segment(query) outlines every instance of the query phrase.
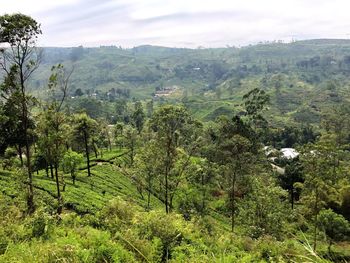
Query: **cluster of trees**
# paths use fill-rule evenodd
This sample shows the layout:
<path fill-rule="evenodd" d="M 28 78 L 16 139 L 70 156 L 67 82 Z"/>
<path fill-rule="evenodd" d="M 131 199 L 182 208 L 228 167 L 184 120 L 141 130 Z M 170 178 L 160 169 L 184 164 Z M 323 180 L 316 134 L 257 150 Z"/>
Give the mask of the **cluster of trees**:
<path fill-rule="evenodd" d="M 58 214 L 62 209 L 61 191 L 65 189 L 63 177 L 59 172 L 60 168 L 70 173 L 74 183 L 76 175 L 76 171 L 81 162 L 83 157 L 74 151 L 84 152 L 87 160 L 88 175 L 90 176 L 89 152 L 93 150 L 97 156 L 98 147 L 107 147 L 110 142 L 106 122 L 93 120 L 84 113 L 68 116 L 64 104 L 66 98 L 69 93 L 69 81 L 72 71 L 69 72 L 60 64 L 51 68 L 52 73 L 48 81 L 48 99 L 44 102 L 39 101 L 28 93 L 28 79 L 38 66 L 40 62 L 40 51 L 35 45 L 36 37 L 41 34 L 40 25 L 30 17 L 20 14 L 0 16 L 1 42 L 6 44 L 5 48 L 1 49 L 1 59 L 0 64 L 5 76 L 0 92 L 2 98 L 0 107 L 1 113 L 1 148 L 3 155 L 7 151 L 12 151 L 10 147 L 15 149 L 21 161 L 21 165 L 27 173 L 28 178 L 27 182 L 28 188 L 27 201 L 29 214 L 35 211 L 33 184 L 33 170 L 46 169 L 47 177 L 51 171 L 51 176 L 57 183 Z"/>
<path fill-rule="evenodd" d="M 164 203 L 166 213 L 176 210 L 182 213 L 187 220 L 195 215 L 205 216 L 217 211 L 231 218 L 231 230 L 234 231 L 236 225 L 243 227 L 248 235 L 255 237 L 268 234 L 280 238 L 284 233 L 284 228 L 298 218 L 297 226 L 313 233 L 312 241 L 315 249 L 321 233 L 325 234 L 329 242 L 329 250 L 333 242 L 349 238 L 349 216 L 347 210 L 349 206 L 349 162 L 348 144 L 349 140 L 348 123 L 340 120 L 342 115 L 328 117 L 324 119 L 325 130 L 317 135 L 308 126 L 300 130 L 295 129 L 297 136 L 291 134 L 292 142 L 282 142 L 281 146 L 298 145 L 301 153 L 299 157 L 290 160 L 286 159 L 282 162 L 284 170 L 282 174 L 273 172 L 270 162 L 262 150 L 263 140 L 269 132 L 268 123 L 262 114 L 269 100 L 268 96 L 263 90 L 255 89 L 243 96 L 244 113 L 230 118 L 222 116 L 209 125 L 196 121 L 182 106 L 165 105 L 156 109 L 149 120 L 141 121 L 142 125 L 137 125 L 136 117 L 132 123 L 135 130 L 130 126 L 121 124 L 116 128 L 124 135 L 124 147 L 128 148 L 130 153 L 130 167 L 142 197 L 146 199 L 150 210 L 150 198 L 155 197 Z M 145 115 L 141 114 L 139 119 L 144 119 Z M 337 127 L 337 120 L 343 123 Z M 278 137 L 276 144 L 281 143 Z M 143 111 L 140 105 L 139 112 Z M 221 205 L 218 200 L 224 201 Z"/>
<path fill-rule="evenodd" d="M 167 213 L 173 211 L 176 203 L 181 211 L 189 217 L 193 211 L 205 215 L 208 211 L 207 203 L 215 191 L 220 195 L 227 195 L 233 230 L 236 211 L 235 201 L 242 192 L 236 193 L 239 186 L 238 182 L 243 182 L 251 172 L 253 164 L 261 156 L 258 135 L 266 126 L 266 121 L 261 114 L 268 101 L 268 97 L 263 91 L 256 89 L 250 92 L 244 97 L 246 109 L 246 113 L 243 117 L 237 115 L 231 119 L 224 117 L 219 118 L 212 126 L 206 127 L 200 122 L 192 118 L 185 108 L 181 106 L 165 105 L 156 109 L 148 120 L 141 104 L 136 102 L 131 124 L 119 123 L 115 126 L 115 142 L 120 146 L 124 146 L 129 152 L 129 165 L 135 176 L 135 181 L 139 185 L 140 193 L 147 192 L 147 199 L 149 205 L 151 196 L 155 196 L 163 202 Z M 218 190 L 216 184 L 220 185 Z M 187 194 L 186 191 L 192 192 Z"/>

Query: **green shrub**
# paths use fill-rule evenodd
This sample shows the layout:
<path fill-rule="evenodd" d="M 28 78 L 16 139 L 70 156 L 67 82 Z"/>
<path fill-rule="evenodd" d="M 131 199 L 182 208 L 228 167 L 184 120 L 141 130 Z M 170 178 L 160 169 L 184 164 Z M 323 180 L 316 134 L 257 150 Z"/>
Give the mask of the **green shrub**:
<path fill-rule="evenodd" d="M 114 250 L 111 246 L 107 246 L 104 244 L 103 244 L 100 246 L 95 250 L 94 259 L 95 262 L 101 262 L 110 263 L 114 262 L 113 257 Z"/>
<path fill-rule="evenodd" d="M 116 218 L 116 217 L 125 222 L 130 222 L 132 219 L 134 215 L 135 211 L 137 211 L 136 207 L 132 206 L 130 203 L 123 200 L 119 197 L 109 201 L 108 203 L 103 209 L 100 214 L 102 218 L 107 219 L 111 219 Z"/>
<path fill-rule="evenodd" d="M 0 255 L 5 253 L 6 250 L 10 241 L 8 237 L 4 232 L 3 229 L 0 229 Z"/>

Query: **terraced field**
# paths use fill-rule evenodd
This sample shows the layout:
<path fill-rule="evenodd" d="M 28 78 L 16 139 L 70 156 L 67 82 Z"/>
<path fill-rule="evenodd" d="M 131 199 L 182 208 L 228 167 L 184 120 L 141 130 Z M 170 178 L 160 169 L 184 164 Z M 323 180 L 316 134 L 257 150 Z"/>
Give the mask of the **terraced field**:
<path fill-rule="evenodd" d="M 128 174 L 127 169 L 122 167 L 124 166 L 127 158 L 123 151 L 117 150 L 105 152 L 102 158 L 92 158 L 91 167 L 92 176 L 87 177 L 86 167 L 82 167 L 78 173 L 75 186 L 73 184 L 69 174 L 64 174 L 64 181 L 66 185 L 65 190 L 62 194 L 64 201 L 64 205 L 66 209 L 72 209 L 81 214 L 91 213 L 95 213 L 101 209 L 111 199 L 118 197 L 143 207 L 147 206 L 147 200 L 142 198 L 137 189 L 135 182 L 133 182 L 132 175 Z M 34 185 L 36 193 L 36 198 L 42 201 L 54 204 L 57 193 L 55 181 L 46 175 L 44 171 L 40 171 L 34 174 Z M 0 188 L 5 195 L 15 198 L 24 192 L 20 190 L 26 186 L 23 182 L 24 178 L 19 173 L 6 171 L 0 171 Z M 151 208 L 162 207 L 162 202 L 152 195 L 151 202 Z"/>

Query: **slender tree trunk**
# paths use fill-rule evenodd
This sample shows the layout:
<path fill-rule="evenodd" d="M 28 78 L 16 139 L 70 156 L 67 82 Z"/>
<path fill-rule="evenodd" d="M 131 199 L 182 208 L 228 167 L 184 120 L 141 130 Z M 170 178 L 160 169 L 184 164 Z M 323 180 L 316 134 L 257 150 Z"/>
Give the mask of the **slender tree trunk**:
<path fill-rule="evenodd" d="M 62 177 L 60 178 L 63 180 L 61 180 L 63 188 L 62 186 L 62 192 L 65 192 L 66 185 L 64 177 L 64 175 L 62 172 Z"/>
<path fill-rule="evenodd" d="M 85 149 L 87 161 L 88 176 L 91 176 L 90 165 L 89 153 L 88 144 L 88 138 L 86 130 L 83 131 L 84 137 Z"/>
<path fill-rule="evenodd" d="M 167 215 L 170 211 L 171 213 L 171 208 L 169 204 L 169 174 L 171 166 L 171 158 L 172 138 L 168 136 L 167 141 L 166 154 L 165 173 L 165 201 L 166 211 Z"/>
<path fill-rule="evenodd" d="M 203 216 L 205 209 L 205 199 L 206 193 L 204 183 L 204 172 L 202 172 L 201 176 L 201 180 L 202 196 L 202 212 L 201 212 Z"/>
<path fill-rule="evenodd" d="M 51 178 L 54 179 L 53 166 L 51 162 L 50 164 L 50 170 Z"/>
<path fill-rule="evenodd" d="M 46 162 L 45 168 L 46 176 L 49 177 L 48 168 L 48 166 Z"/>
<path fill-rule="evenodd" d="M 24 165 L 23 158 L 22 153 L 23 155 L 22 150 L 22 149 L 20 145 L 18 147 L 19 158 L 20 156 L 21 167 L 25 166 Z"/>
<path fill-rule="evenodd" d="M 169 213 L 168 204 L 168 173 L 167 168 L 166 166 L 165 182 L 165 203 L 166 211 L 167 215 Z"/>
<path fill-rule="evenodd" d="M 170 261 L 169 260 L 169 249 L 167 244 L 166 251 L 166 262 Z"/>
<path fill-rule="evenodd" d="M 98 157 L 98 151 L 97 146 L 94 140 L 93 140 L 92 144 L 93 142 L 93 149 L 95 156 L 96 160 Z"/>
<path fill-rule="evenodd" d="M 57 210 L 57 214 L 60 215 L 62 211 L 62 200 L 61 196 L 59 180 L 58 173 L 58 166 L 56 162 L 55 165 L 55 177 L 56 181 L 57 195 L 58 206 Z"/>
<path fill-rule="evenodd" d="M 32 170 L 31 163 L 30 146 L 30 142 L 28 136 L 28 121 L 29 115 L 26 95 L 24 83 L 25 81 L 24 79 L 24 75 L 22 65 L 20 65 L 20 78 L 21 88 L 22 102 L 21 100 L 22 108 L 22 115 L 23 131 L 25 140 L 26 158 L 26 162 L 28 177 L 28 192 L 27 201 L 28 211 L 31 215 L 35 210 L 34 197 L 33 185 Z"/>
<path fill-rule="evenodd" d="M 116 140 L 115 142 L 117 149 L 118 147 L 120 151 L 122 148 L 122 143 L 118 140 L 119 136 L 118 136 L 114 139 Z"/>
<path fill-rule="evenodd" d="M 170 149 L 171 141 L 168 141 L 167 146 L 166 160 L 165 169 L 165 204 L 166 212 L 168 215 L 169 211 L 169 200 L 168 191 L 169 185 L 168 178 L 170 167 Z"/>
<path fill-rule="evenodd" d="M 291 190 L 291 208 L 293 211 L 294 207 L 294 188 L 292 185 Z"/>
<path fill-rule="evenodd" d="M 169 212 L 172 212 L 173 208 L 173 203 L 174 193 L 173 193 L 169 195 Z"/>
<path fill-rule="evenodd" d="M 235 171 L 232 178 L 232 182 L 231 205 L 231 231 L 234 232 L 235 222 L 235 191 L 236 177 L 236 173 Z"/>
<path fill-rule="evenodd" d="M 317 228 L 318 212 L 318 187 L 316 187 L 315 195 L 315 199 L 314 210 L 315 208 L 314 214 L 315 212 L 314 218 L 315 216 L 314 221 L 314 241 L 313 248 L 314 252 L 316 252 L 317 244 Z"/>
<path fill-rule="evenodd" d="M 130 157 L 130 166 L 133 166 L 134 160 L 134 142 L 132 138 L 131 142 Z"/>
<path fill-rule="evenodd" d="M 74 172 L 71 171 L 71 175 L 73 183 L 74 186 L 75 184 L 75 176 Z"/>
<path fill-rule="evenodd" d="M 51 178 L 54 179 L 54 175 L 53 170 L 52 160 L 48 161 L 50 162 L 47 162 L 50 168 L 50 170 Z M 51 149 L 50 147 L 46 150 L 48 150 L 47 154 L 49 154 L 47 155 L 51 157 L 48 159 L 52 159 Z M 46 130 L 46 134 L 47 138 L 49 136 L 48 134 L 48 130 Z"/>
<path fill-rule="evenodd" d="M 27 138 L 26 147 L 27 162 L 28 178 L 28 185 L 29 183 L 28 192 L 27 202 L 28 208 L 28 212 L 31 214 L 35 211 L 34 198 L 33 183 L 31 167 L 30 154 L 30 148 L 28 139 Z M 27 132 L 25 136 L 27 137 Z"/>
<path fill-rule="evenodd" d="M 152 191 L 148 190 L 147 203 L 147 209 L 150 210 L 150 200 L 151 192 Z"/>
<path fill-rule="evenodd" d="M 148 190 L 147 203 L 147 207 L 148 211 L 150 208 L 150 204 L 151 190 L 151 185 L 152 187 L 151 182 L 151 177 L 149 173 L 148 178 Z"/>
<path fill-rule="evenodd" d="M 113 150 L 112 149 L 112 146 L 110 137 L 108 135 L 108 141 L 109 151 Z"/>

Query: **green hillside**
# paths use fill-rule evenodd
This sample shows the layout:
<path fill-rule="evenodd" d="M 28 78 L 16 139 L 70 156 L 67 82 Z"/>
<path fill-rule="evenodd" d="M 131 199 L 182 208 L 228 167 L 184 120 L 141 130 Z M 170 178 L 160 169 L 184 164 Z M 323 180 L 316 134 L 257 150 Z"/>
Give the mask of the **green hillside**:
<path fill-rule="evenodd" d="M 199 49 L 185 49 L 150 46 L 142 46 L 129 49 L 123 49 L 116 47 L 85 48 L 81 47 L 71 48 L 43 48 L 43 62 L 31 81 L 32 93 L 43 98 L 47 96 L 45 92 L 51 66 L 61 62 L 67 69 L 75 68 L 71 78 L 70 89 L 71 103 L 75 104 L 84 98 L 91 97 L 111 103 L 123 99 L 152 99 L 156 91 L 176 85 L 180 89 L 176 94 L 161 98 L 161 101 L 196 101 L 186 104 L 196 117 L 206 120 L 213 120 L 220 112 L 239 111 L 236 105 L 247 91 L 253 88 L 262 88 L 270 94 L 272 99 L 271 112 L 275 115 L 284 115 L 283 122 L 310 123 L 317 123 L 324 110 L 337 104 L 349 100 L 350 40 L 331 40 L 322 39 L 287 43 L 269 43 L 237 48 Z M 80 97 L 75 95 L 78 89 L 82 91 Z M 199 113 L 197 107 L 202 109 Z"/>
<path fill-rule="evenodd" d="M 246 238 L 238 227 L 233 237 L 230 231 L 229 220 L 214 209 L 214 203 L 209 215 L 204 218 L 195 217 L 186 222 L 181 215 L 174 214 L 168 215 L 163 212 L 163 204 L 155 195 L 151 197 L 151 211 L 145 211 L 146 202 L 137 189 L 137 184 L 130 176 L 131 169 L 127 168 L 127 158 L 119 149 L 111 152 L 105 151 L 104 157 L 92 162 L 92 176 L 88 177 L 84 168 L 78 174 L 76 185 L 72 184 L 68 174 L 65 175 L 65 191 L 63 192 L 64 210 L 58 221 L 53 212 L 57 209 L 55 182 L 42 171 L 34 176 L 35 195 L 38 197 L 37 204 L 39 208 L 35 214 L 24 221 L 20 217 L 23 206 L 23 187 L 25 182 L 19 173 L 15 171 L 10 172 L 0 171 L 0 184 L 2 191 L 0 195 L 1 218 L 0 245 L 0 262 L 56 262 L 62 260 L 69 262 L 162 262 L 164 244 L 171 251 L 172 259 L 168 262 L 269 262 L 273 260 L 280 262 L 304 262 L 305 257 L 314 262 L 329 262 L 309 252 L 313 249 L 307 244 L 309 238 L 299 233 L 297 239 L 284 242 L 268 236 L 257 239 Z M 350 256 L 347 252 L 348 244 L 336 245 L 333 250 L 341 253 L 344 260 Z M 327 249 L 325 244 L 320 244 L 319 250 Z"/>
<path fill-rule="evenodd" d="M 124 49 L 115 46 L 95 48 L 45 48 L 43 57 L 35 44 L 41 32 L 40 24 L 31 17 L 21 14 L 0 16 L 0 255 L 0 263 L 15 262 L 83 262 L 90 263 L 135 262 L 170 263 L 283 262 L 342 263 L 350 261 L 350 103 L 349 98 L 350 40 L 313 40 L 288 43 L 272 42 L 238 48 L 186 49 L 146 46 Z"/>
<path fill-rule="evenodd" d="M 89 213 L 94 214 L 103 208 L 108 201 L 114 198 L 119 197 L 141 207 L 146 207 L 146 200 L 141 198 L 140 194 L 136 188 L 136 184 L 131 177 L 127 175 L 125 168 L 121 168 L 117 165 L 121 163 L 125 166 L 123 154 L 120 151 L 116 150 L 111 152 L 106 152 L 103 159 L 98 158 L 96 162 L 93 158 L 91 165 L 92 177 L 86 176 L 86 168 L 82 167 L 77 176 L 76 184 L 74 186 L 68 174 L 65 177 L 64 181 L 66 190 L 63 195 L 66 209 L 75 211 L 80 214 L 85 214 Z M 34 187 L 40 196 L 47 202 L 55 203 L 55 198 L 57 198 L 55 181 L 42 170 L 34 178 Z M 2 172 L 0 181 L 3 187 L 3 193 L 14 198 L 18 197 L 19 193 L 13 193 L 9 190 L 16 190 L 7 184 L 16 183 L 18 174 L 12 173 Z M 154 197 L 151 204 L 153 208 L 161 208 L 161 202 Z"/>

